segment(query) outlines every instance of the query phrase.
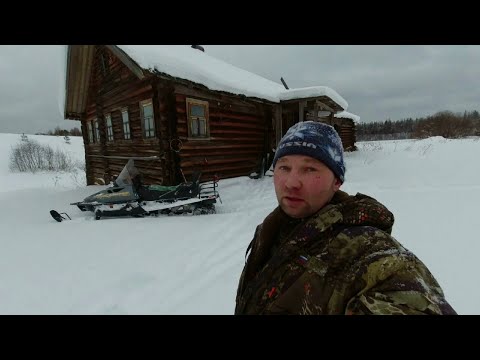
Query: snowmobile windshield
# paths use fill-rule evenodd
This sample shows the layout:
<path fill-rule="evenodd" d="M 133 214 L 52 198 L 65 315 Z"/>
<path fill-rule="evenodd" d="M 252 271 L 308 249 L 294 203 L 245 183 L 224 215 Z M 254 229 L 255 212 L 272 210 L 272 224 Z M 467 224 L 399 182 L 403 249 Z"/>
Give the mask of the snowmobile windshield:
<path fill-rule="evenodd" d="M 117 187 L 128 185 L 132 185 L 133 183 L 133 179 L 137 176 L 139 175 L 139 171 L 137 169 L 134 165 L 134 161 L 133 159 L 129 159 L 127 163 L 117 178 L 114 183 Z"/>

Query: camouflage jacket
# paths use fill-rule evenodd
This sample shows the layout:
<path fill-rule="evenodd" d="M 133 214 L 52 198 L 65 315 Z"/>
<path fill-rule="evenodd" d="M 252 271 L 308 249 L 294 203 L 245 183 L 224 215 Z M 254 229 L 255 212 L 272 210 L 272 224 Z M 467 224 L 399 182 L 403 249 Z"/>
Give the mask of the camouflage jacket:
<path fill-rule="evenodd" d="M 424 264 L 390 235 L 394 220 L 393 214 L 384 206 L 372 198 L 362 194 L 351 196 L 339 190 L 330 203 L 317 213 L 288 229 L 289 217 L 278 207 L 257 228 L 251 244 L 252 249 L 240 278 L 237 292 L 235 314 L 457 314 L 446 301 L 442 289 Z M 285 235 L 285 228 L 291 231 Z"/>

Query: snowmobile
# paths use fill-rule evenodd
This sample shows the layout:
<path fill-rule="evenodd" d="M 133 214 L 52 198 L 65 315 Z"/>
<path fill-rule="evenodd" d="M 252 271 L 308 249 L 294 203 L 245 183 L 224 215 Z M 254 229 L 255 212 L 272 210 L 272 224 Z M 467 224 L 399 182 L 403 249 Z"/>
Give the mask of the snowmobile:
<path fill-rule="evenodd" d="M 82 211 L 90 211 L 94 213 L 96 220 L 106 217 L 128 216 L 139 217 L 150 215 L 169 214 L 167 215 L 188 214 L 195 215 L 215 213 L 215 204 L 219 194 L 217 190 L 218 178 L 204 183 L 200 183 L 201 172 L 195 172 L 192 177 L 192 181 L 182 183 L 175 186 L 143 185 L 142 176 L 134 164 L 134 159 L 129 160 L 111 187 L 89 196 L 82 201 L 69 204 L 77 206 Z M 58 221 L 62 219 L 56 213 L 51 215 Z"/>

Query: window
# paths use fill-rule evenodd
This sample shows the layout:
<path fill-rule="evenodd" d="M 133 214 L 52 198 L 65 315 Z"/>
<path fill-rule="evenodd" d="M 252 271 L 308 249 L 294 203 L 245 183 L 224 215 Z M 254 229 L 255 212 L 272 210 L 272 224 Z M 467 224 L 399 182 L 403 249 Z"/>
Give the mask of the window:
<path fill-rule="evenodd" d="M 129 120 L 128 108 L 124 108 L 123 110 L 122 108 L 122 121 L 123 125 L 124 139 L 130 139 L 131 137 L 130 129 Z"/>
<path fill-rule="evenodd" d="M 94 120 L 95 136 L 95 141 L 93 142 L 100 142 L 100 135 L 98 119 L 96 119 Z"/>
<path fill-rule="evenodd" d="M 114 139 L 113 128 L 112 123 L 111 114 L 110 114 L 105 115 L 105 116 L 107 131 L 107 141 L 113 141 Z"/>
<path fill-rule="evenodd" d="M 154 121 L 153 106 L 151 100 L 147 100 L 141 103 L 141 105 L 143 132 L 145 138 L 151 138 L 155 137 L 155 130 Z"/>
<path fill-rule="evenodd" d="M 189 98 L 187 98 L 187 107 L 188 125 L 188 129 L 189 137 L 194 138 L 209 138 L 210 134 L 209 123 L 208 106 L 208 102 Z"/>
<path fill-rule="evenodd" d="M 94 143 L 94 137 L 92 123 L 93 122 L 89 121 L 87 123 L 87 127 L 88 133 L 89 143 Z"/>

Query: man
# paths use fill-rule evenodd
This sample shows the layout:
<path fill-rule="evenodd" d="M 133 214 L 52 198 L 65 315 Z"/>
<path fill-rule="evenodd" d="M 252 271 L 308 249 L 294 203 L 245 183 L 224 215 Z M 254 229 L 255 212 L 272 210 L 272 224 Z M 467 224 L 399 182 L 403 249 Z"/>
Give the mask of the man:
<path fill-rule="evenodd" d="M 342 143 L 336 131 L 329 125 L 317 122 L 307 121 L 293 125 L 279 143 L 273 162 L 275 191 L 279 205 L 257 228 L 254 237 L 247 250 L 251 252 L 241 275 L 237 293 L 235 314 L 457 314 L 445 299 L 442 289 L 424 264 L 390 235 L 395 217 L 386 207 L 370 197 L 359 193 L 353 197 L 339 189 L 344 181 L 345 171 Z"/>

